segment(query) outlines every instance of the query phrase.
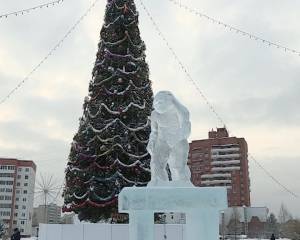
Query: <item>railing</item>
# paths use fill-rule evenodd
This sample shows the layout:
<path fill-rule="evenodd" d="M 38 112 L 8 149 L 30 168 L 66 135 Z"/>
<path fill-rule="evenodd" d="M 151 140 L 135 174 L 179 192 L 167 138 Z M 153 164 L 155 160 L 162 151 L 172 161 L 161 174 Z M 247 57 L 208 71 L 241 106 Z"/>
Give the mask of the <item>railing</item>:
<path fill-rule="evenodd" d="M 212 155 L 212 159 L 216 159 L 231 158 L 236 158 L 242 156 L 238 153 L 231 153 L 233 154 L 229 154 L 219 155 L 220 154 L 216 155 Z"/>

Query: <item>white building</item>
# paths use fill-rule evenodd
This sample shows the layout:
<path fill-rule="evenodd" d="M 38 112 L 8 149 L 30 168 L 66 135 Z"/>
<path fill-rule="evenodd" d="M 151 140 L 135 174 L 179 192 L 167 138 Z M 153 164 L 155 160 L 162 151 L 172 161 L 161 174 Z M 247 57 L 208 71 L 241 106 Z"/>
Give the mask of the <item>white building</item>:
<path fill-rule="evenodd" d="M 36 166 L 33 161 L 22 160 L 5 158 L 0 158 L 0 218 L 5 224 L 7 234 L 11 234 L 14 228 L 19 228 L 22 236 L 31 236 L 31 230 L 33 210 L 34 189 L 35 185 Z"/>
<path fill-rule="evenodd" d="M 66 214 L 61 217 L 61 224 L 74 224 L 75 213 L 68 213 L 70 214 Z"/>
<path fill-rule="evenodd" d="M 51 203 L 51 204 L 44 206 L 46 205 L 38 205 L 40 206 L 34 208 L 33 212 L 32 223 L 32 236 L 38 236 L 39 228 L 39 224 L 60 224 L 62 223 L 61 212 L 61 207 L 55 204 Z"/>
<path fill-rule="evenodd" d="M 39 206 L 34 208 L 33 219 L 32 227 L 33 226 L 37 226 L 41 223 L 50 224 L 57 224 L 61 223 L 61 207 L 57 205 L 52 203 L 53 204 L 45 205 L 39 205 Z"/>

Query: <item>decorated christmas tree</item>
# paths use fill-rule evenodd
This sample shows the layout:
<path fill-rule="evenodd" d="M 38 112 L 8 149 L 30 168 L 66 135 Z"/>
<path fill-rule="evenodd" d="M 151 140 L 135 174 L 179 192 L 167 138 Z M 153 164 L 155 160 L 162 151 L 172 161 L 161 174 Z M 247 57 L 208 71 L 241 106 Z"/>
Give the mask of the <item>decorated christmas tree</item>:
<path fill-rule="evenodd" d="M 0 220 L 0 238 L 4 236 L 5 232 L 4 224 L 2 220 Z"/>
<path fill-rule="evenodd" d="M 150 156 L 146 149 L 151 129 L 149 119 L 152 110 L 153 94 L 149 77 L 148 65 L 145 61 L 145 44 L 141 39 L 138 24 L 138 15 L 134 0 L 108 0 L 105 15 L 105 22 L 100 34 L 100 42 L 92 77 L 89 86 L 89 93 L 83 104 L 83 113 L 78 131 L 74 137 L 71 147 L 66 173 L 64 194 L 64 212 L 72 211 L 78 214 L 79 219 L 92 222 L 105 221 L 109 220 L 113 214 L 117 212 L 117 197 L 123 187 L 136 186 L 145 186 L 150 179 Z"/>

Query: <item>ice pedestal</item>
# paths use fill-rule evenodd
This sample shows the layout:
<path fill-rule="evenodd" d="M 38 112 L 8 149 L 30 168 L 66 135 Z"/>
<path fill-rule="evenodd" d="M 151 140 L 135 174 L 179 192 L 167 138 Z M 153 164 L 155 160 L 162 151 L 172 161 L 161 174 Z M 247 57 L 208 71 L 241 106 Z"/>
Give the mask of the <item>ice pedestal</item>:
<path fill-rule="evenodd" d="M 159 212 L 179 212 L 186 213 L 186 240 L 217 240 L 219 237 L 219 211 L 225 209 L 227 206 L 227 192 L 226 188 L 220 187 L 209 187 L 205 188 L 189 187 L 144 187 L 139 188 L 135 187 L 124 188 L 119 196 L 119 212 L 129 214 L 129 226 L 130 240 L 154 240 L 154 213 Z"/>

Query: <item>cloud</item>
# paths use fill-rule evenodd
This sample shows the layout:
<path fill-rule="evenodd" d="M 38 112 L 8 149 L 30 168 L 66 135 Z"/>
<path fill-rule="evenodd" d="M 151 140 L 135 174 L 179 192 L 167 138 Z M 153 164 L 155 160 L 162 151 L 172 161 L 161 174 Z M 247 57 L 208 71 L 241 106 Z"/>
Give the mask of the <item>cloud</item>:
<path fill-rule="evenodd" d="M 265 167 L 284 183 L 300 194 L 298 173 L 294 170 L 300 167 L 298 159 L 299 154 L 298 145 L 300 141 L 299 112 L 297 104 L 300 100 L 299 57 L 274 48 L 269 47 L 229 31 L 202 18 L 197 17 L 165 0 L 154 0 L 144 2 L 168 41 L 188 70 L 196 83 L 236 136 L 246 138 L 250 150 Z M 39 172 L 52 171 L 61 181 L 72 138 L 78 127 L 78 119 L 81 115 L 84 96 L 88 94 L 88 86 L 95 57 L 100 30 L 103 20 L 105 1 L 101 1 L 95 8 L 62 45 L 37 72 L 33 74 L 23 87 L 16 92 L 1 108 L 0 123 L 0 155 L 5 156 L 32 159 L 37 163 Z M 66 1 L 52 8 L 40 10 L 22 17 L 13 17 L 1 20 L 0 27 L 1 34 L 0 51 L 0 97 L 4 96 L 31 71 L 81 15 L 92 1 L 81 1 L 76 2 Z M 247 0 L 238 2 L 197 0 L 184 0 L 183 3 L 196 8 L 213 17 L 266 38 L 300 50 L 298 14 L 300 3 L 271 0 Z M 147 47 L 146 53 L 155 92 L 165 89 L 171 90 L 190 109 L 192 122 L 192 139 L 206 138 L 208 130 L 220 125 L 203 100 L 193 84 L 188 79 L 164 43 L 155 31 L 152 24 L 137 1 L 140 17 L 140 30 Z M 275 211 L 283 200 L 290 204 L 291 210 L 299 213 L 299 209 L 290 197 L 257 169 L 255 165 L 251 165 L 250 171 L 253 184 L 252 195 L 252 202 L 258 205 L 268 204 Z M 8 0 L 1 5 L 3 13 L 37 4 L 36 0 L 30 0 L 18 4 Z M 267 178 L 268 186 L 263 185 Z M 281 168 L 284 161 L 286 168 Z"/>

